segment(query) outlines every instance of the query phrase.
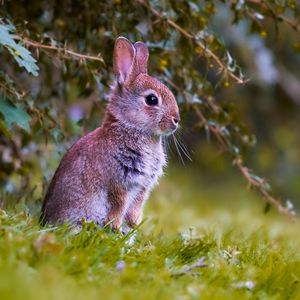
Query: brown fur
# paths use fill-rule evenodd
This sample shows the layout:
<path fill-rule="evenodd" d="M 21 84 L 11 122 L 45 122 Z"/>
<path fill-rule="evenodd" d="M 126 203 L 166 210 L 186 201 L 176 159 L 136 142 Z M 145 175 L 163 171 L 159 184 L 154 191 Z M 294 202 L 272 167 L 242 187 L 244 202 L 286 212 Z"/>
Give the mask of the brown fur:
<path fill-rule="evenodd" d="M 53 224 L 67 222 L 77 225 L 81 224 L 82 219 L 95 222 L 102 226 L 109 223 L 113 229 L 119 229 L 124 222 L 131 228 L 140 222 L 144 203 L 153 187 L 161 176 L 166 163 L 166 159 L 161 140 L 162 136 L 172 133 L 176 129 L 178 124 L 173 120 L 179 120 L 179 112 L 174 96 L 167 87 L 157 80 L 147 74 L 148 50 L 144 43 L 138 42 L 133 45 L 126 39 L 121 37 L 117 39 L 114 52 L 114 70 L 117 78 L 115 86 L 112 91 L 103 125 L 80 139 L 70 148 L 63 158 L 52 180 L 44 201 L 41 218 L 43 223 Z M 158 106 L 150 106 L 145 103 L 145 98 L 149 93 L 154 94 L 159 98 L 160 102 Z"/>

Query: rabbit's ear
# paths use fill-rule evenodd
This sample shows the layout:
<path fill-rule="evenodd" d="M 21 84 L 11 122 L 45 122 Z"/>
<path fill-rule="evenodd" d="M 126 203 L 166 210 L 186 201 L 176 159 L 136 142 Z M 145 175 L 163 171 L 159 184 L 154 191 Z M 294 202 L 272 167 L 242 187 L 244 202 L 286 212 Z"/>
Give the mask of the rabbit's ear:
<path fill-rule="evenodd" d="M 114 71 L 118 81 L 121 84 L 125 83 L 129 78 L 132 72 L 133 66 L 135 59 L 136 52 L 135 48 L 129 40 L 123 37 L 119 37 L 116 41 L 115 43 L 114 52 Z"/>
<path fill-rule="evenodd" d="M 134 45 L 134 47 L 136 51 L 136 55 L 134 68 L 136 73 L 147 73 L 147 69 L 149 54 L 147 46 L 142 42 L 136 42 Z"/>

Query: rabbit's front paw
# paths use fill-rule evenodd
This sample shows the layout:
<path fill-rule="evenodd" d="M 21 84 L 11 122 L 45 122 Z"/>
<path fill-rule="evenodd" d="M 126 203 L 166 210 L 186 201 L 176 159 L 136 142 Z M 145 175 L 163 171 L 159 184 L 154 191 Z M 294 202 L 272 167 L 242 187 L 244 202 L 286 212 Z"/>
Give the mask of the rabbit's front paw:
<path fill-rule="evenodd" d="M 107 218 L 106 222 L 105 220 L 105 226 L 103 227 L 107 227 L 110 228 L 114 231 L 120 231 L 120 229 L 122 225 L 122 219 L 117 217 L 113 217 L 115 218 Z"/>

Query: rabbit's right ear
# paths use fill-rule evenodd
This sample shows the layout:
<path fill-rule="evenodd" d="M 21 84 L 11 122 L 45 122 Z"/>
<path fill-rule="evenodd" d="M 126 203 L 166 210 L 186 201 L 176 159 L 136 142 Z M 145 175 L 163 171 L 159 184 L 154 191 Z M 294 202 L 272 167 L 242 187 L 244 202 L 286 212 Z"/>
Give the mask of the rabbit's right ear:
<path fill-rule="evenodd" d="M 147 73 L 147 67 L 148 63 L 149 53 L 147 46 L 142 42 L 137 42 L 133 44 L 136 51 L 136 55 L 135 64 L 134 69 L 135 67 L 135 72 L 140 73 Z"/>
<path fill-rule="evenodd" d="M 118 83 L 121 84 L 125 83 L 129 78 L 132 72 L 135 59 L 135 55 L 136 51 L 132 43 L 127 39 L 123 37 L 118 37 L 115 43 L 114 50 L 114 71 L 117 78 Z"/>

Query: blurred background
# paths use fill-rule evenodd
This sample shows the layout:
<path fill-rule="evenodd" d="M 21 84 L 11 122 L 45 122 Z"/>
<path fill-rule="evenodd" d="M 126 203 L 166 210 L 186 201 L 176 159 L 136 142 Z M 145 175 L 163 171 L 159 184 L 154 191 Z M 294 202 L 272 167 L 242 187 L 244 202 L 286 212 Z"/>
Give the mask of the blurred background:
<path fill-rule="evenodd" d="M 285 200 L 290 199 L 296 206 L 300 204 L 300 21 L 299 1 L 154 1 L 57 1 L 27 1 L 0 1 L 0 56 L 0 205 L 30 211 L 37 216 L 48 184 L 63 154 L 76 139 L 97 127 L 101 123 L 113 77 L 112 66 L 112 52 L 115 38 L 122 35 L 133 41 L 142 40 L 148 45 L 150 52 L 149 72 L 165 82 L 175 93 L 182 115 L 181 130 L 175 135 L 180 145 L 175 146 L 173 138 L 168 139 L 170 162 L 163 183 L 156 189 L 154 198 L 162 200 L 151 203 L 149 209 L 153 212 L 163 207 L 165 201 L 176 204 L 179 210 L 186 206 L 204 212 L 212 202 L 228 211 L 256 203 L 258 212 L 263 213 L 264 203 L 247 190 L 247 182 L 233 162 L 240 158 L 252 171 L 253 178 L 268 178 L 274 194 Z M 4 31 L 16 44 L 4 41 Z M 25 50 L 15 45 L 23 45 L 30 51 L 26 56 Z M 185 197 L 194 201 L 185 202 Z M 73 55 L 70 51 L 83 55 Z"/>

